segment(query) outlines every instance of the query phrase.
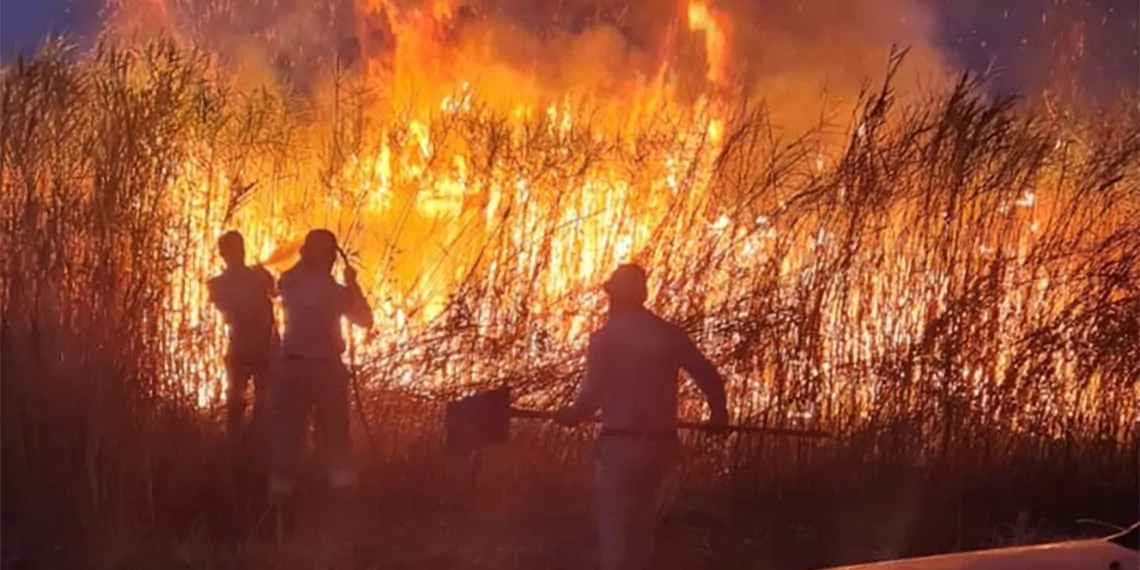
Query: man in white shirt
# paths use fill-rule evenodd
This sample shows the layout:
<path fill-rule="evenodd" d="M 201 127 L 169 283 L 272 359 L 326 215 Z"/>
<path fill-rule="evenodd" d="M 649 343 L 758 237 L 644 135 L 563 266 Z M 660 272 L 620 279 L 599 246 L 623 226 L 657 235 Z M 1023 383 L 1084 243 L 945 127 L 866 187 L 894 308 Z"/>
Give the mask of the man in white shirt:
<path fill-rule="evenodd" d="M 652 560 L 657 519 L 657 500 L 677 454 L 678 371 L 685 369 L 704 394 L 711 408 L 710 429 L 717 430 L 728 424 L 724 380 L 682 329 L 661 319 L 645 308 L 647 294 L 646 273 L 640 266 L 621 265 L 605 284 L 611 310 L 606 324 L 592 335 L 588 346 L 585 381 L 574 403 L 557 411 L 556 422 L 572 426 L 592 418 L 600 409 L 602 428 L 596 451 L 595 505 L 600 556 L 603 570 L 645 570 Z"/>
<path fill-rule="evenodd" d="M 264 428 L 264 416 L 270 379 L 269 370 L 272 357 L 278 351 L 280 341 L 273 313 L 272 300 L 277 294 L 273 277 L 262 266 L 246 266 L 244 238 L 238 231 L 228 231 L 217 240 L 218 250 L 226 265 L 222 273 L 210 279 L 207 284 L 210 302 L 218 308 L 226 322 L 228 331 L 228 344 L 225 356 L 225 366 L 227 374 L 226 424 L 228 434 L 237 442 L 245 437 L 246 392 L 251 379 L 254 385 L 254 398 L 252 424 L 256 433 Z"/>
<path fill-rule="evenodd" d="M 355 487 L 355 471 L 352 464 L 348 406 L 349 373 L 342 360 L 345 344 L 341 329 L 341 317 L 362 328 L 370 328 L 374 322 L 372 312 L 356 280 L 356 271 L 346 263 L 343 276 L 344 285 L 337 283 L 331 273 L 339 251 L 335 236 L 327 230 L 319 229 L 308 233 L 302 246 L 298 263 L 282 275 L 279 284 L 284 316 L 281 356 L 275 363 L 273 400 L 274 414 L 273 469 L 270 480 L 270 491 L 278 505 L 279 523 L 291 526 L 291 506 L 297 468 L 310 413 L 313 417 L 316 447 L 329 469 L 327 482 L 335 491 Z"/>

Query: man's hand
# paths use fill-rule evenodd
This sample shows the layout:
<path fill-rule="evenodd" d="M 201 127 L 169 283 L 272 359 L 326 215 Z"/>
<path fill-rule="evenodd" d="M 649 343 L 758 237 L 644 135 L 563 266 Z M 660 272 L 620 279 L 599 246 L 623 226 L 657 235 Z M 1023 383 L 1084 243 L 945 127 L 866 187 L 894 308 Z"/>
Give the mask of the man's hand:
<path fill-rule="evenodd" d="M 344 269 L 343 273 L 343 277 L 345 284 L 350 286 L 357 284 L 357 272 L 354 267 L 346 263 Z"/>
<path fill-rule="evenodd" d="M 208 299 L 210 303 L 216 305 L 218 304 L 220 295 L 219 295 L 217 278 L 212 278 L 207 281 L 207 285 Z"/>
<path fill-rule="evenodd" d="M 558 424 L 568 427 L 574 427 L 581 423 L 577 410 L 572 406 L 564 406 L 556 411 L 554 414 L 553 419 Z"/>

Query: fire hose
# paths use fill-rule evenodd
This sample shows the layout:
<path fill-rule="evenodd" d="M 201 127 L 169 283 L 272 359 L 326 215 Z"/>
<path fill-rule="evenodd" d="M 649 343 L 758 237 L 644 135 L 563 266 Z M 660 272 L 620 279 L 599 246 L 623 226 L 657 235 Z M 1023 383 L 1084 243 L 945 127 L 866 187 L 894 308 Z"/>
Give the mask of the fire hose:
<path fill-rule="evenodd" d="M 364 407 L 359 384 L 358 368 L 356 364 L 356 347 L 355 336 L 350 333 L 348 339 L 348 356 L 349 361 L 348 366 L 349 378 L 352 389 L 355 402 L 369 446 L 375 452 L 377 448 L 372 432 L 368 417 Z M 352 267 L 348 254 L 338 245 L 337 250 L 346 266 L 347 267 Z"/>

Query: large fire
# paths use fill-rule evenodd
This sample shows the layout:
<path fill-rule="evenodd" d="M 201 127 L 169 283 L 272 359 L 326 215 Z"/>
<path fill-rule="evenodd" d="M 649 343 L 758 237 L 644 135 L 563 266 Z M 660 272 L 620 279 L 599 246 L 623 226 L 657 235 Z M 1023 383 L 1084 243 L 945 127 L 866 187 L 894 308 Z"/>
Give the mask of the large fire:
<path fill-rule="evenodd" d="M 755 157 L 737 155 L 745 118 L 733 104 L 749 88 L 735 80 L 732 19 L 714 0 L 691 0 L 676 7 L 657 44 L 632 54 L 612 27 L 594 27 L 572 37 L 552 33 L 538 39 L 447 0 L 413 3 L 390 0 L 356 0 L 352 67 L 337 75 L 338 58 L 315 59 L 324 79 L 294 71 L 307 85 L 301 112 L 238 118 L 269 140 L 242 141 L 253 152 L 229 157 L 226 141 L 205 139 L 178 168 L 173 184 L 186 224 L 171 233 L 194 244 L 177 277 L 168 316 L 192 358 L 179 358 L 204 407 L 220 399 L 222 324 L 205 302 L 203 282 L 221 267 L 213 248 L 215 236 L 232 227 L 244 232 L 252 259 L 278 271 L 295 261 L 298 241 L 306 229 L 321 226 L 335 230 L 353 256 L 377 312 L 378 331 L 354 337 L 354 359 L 385 362 L 395 375 L 371 380 L 393 386 L 429 388 L 462 380 L 475 382 L 577 358 L 601 304 L 594 285 L 619 262 L 636 259 L 652 267 L 661 307 L 705 314 L 708 339 L 724 343 L 716 352 L 736 351 L 740 338 L 718 338 L 716 322 L 729 320 L 761 276 L 770 276 L 787 297 L 827 290 L 814 282 L 845 246 L 842 221 L 807 212 L 788 215 L 790 203 L 835 168 L 851 136 L 865 136 L 863 124 L 831 126 L 769 186 L 733 190 L 764 192 L 743 211 L 726 191 L 758 168 Z M 836 396 L 814 394 L 804 410 L 870 402 L 880 388 L 851 367 L 922 342 L 924 326 L 943 310 L 950 285 L 965 278 L 956 267 L 937 266 L 909 248 L 925 229 L 911 226 L 925 203 L 919 194 L 897 200 L 897 210 L 856 262 L 866 265 L 852 289 L 828 301 L 818 346 L 775 356 L 760 369 L 782 367 L 781 374 L 828 378 Z M 1002 275 L 1012 289 L 991 321 L 999 341 L 993 367 L 962 371 L 979 384 L 1002 380 L 1017 327 L 1058 302 L 1063 275 L 1024 264 L 1051 217 L 1049 180 L 1039 180 L 990 205 L 1009 213 L 1002 225 L 974 229 L 973 264 L 1001 250 L 1015 261 Z M 511 362 L 454 362 L 429 373 L 421 362 L 434 357 L 418 341 L 453 326 L 487 344 L 518 319 L 529 319 L 533 336 L 513 340 L 505 355 Z M 814 86 L 794 70 L 781 68 L 764 88 L 774 120 L 797 127 L 835 122 L 824 106 L 804 102 Z M 149 0 L 122 13 L 189 36 L 193 27 L 163 0 Z M 233 83 L 273 84 L 279 76 L 263 58 L 239 59 Z M 839 72 L 886 64 L 886 52 L 850 51 Z M 270 34 L 279 44 L 294 42 L 305 21 L 274 25 Z M 736 399 L 738 413 L 764 406 L 763 390 Z M 687 291 L 678 278 L 695 272 L 707 275 L 699 291 Z M 836 54 L 803 49 L 795 56 L 803 61 L 820 61 Z M 755 144 L 774 157 L 781 145 L 753 134 Z M 849 87 L 829 83 L 829 96 L 855 94 Z M 919 65 L 936 76 L 939 68 L 919 52 Z M 857 188 L 828 188 L 840 202 Z M 288 64 L 297 70 L 305 52 L 298 48 Z M 858 394 L 859 402 L 831 402 L 841 394 Z M 272 105 L 286 105 L 284 97 L 269 96 Z M 245 53 L 229 42 L 225 53 Z M 776 320 L 763 325 L 786 331 Z"/>

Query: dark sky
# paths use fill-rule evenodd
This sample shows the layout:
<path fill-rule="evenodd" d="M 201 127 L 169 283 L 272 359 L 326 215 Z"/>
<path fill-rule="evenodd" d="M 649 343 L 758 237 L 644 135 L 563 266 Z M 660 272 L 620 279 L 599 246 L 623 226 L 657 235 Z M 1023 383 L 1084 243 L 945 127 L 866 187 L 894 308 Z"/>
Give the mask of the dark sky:
<path fill-rule="evenodd" d="M 90 27 L 90 23 L 97 22 L 97 2 L 91 2 L 71 0 L 0 0 L 0 52 L 5 62 L 17 47 L 25 50 L 39 42 L 45 35 L 83 29 L 85 23 Z"/>
<path fill-rule="evenodd" d="M 1123 90 L 1132 95 L 1140 94 L 1140 0 L 924 0 L 937 12 L 941 30 L 939 43 L 966 68 L 978 71 L 994 66 L 1001 72 L 1003 88 L 1022 92 L 1038 90 L 1065 75 L 1078 82 L 1091 94 L 1102 98 Z"/>
<path fill-rule="evenodd" d="M 1140 93 L 1140 0 L 915 0 L 929 6 L 936 13 L 940 28 L 938 44 L 965 68 L 980 71 L 995 65 L 1001 72 L 1000 88 L 1025 92 L 1039 90 L 1062 73 L 1077 78 L 1086 91 L 1102 96 L 1121 91 Z M 25 50 L 50 33 L 69 32 L 80 33 L 89 32 L 97 26 L 99 0 L 0 0 L 0 58 L 6 61 L 18 48 Z"/>

